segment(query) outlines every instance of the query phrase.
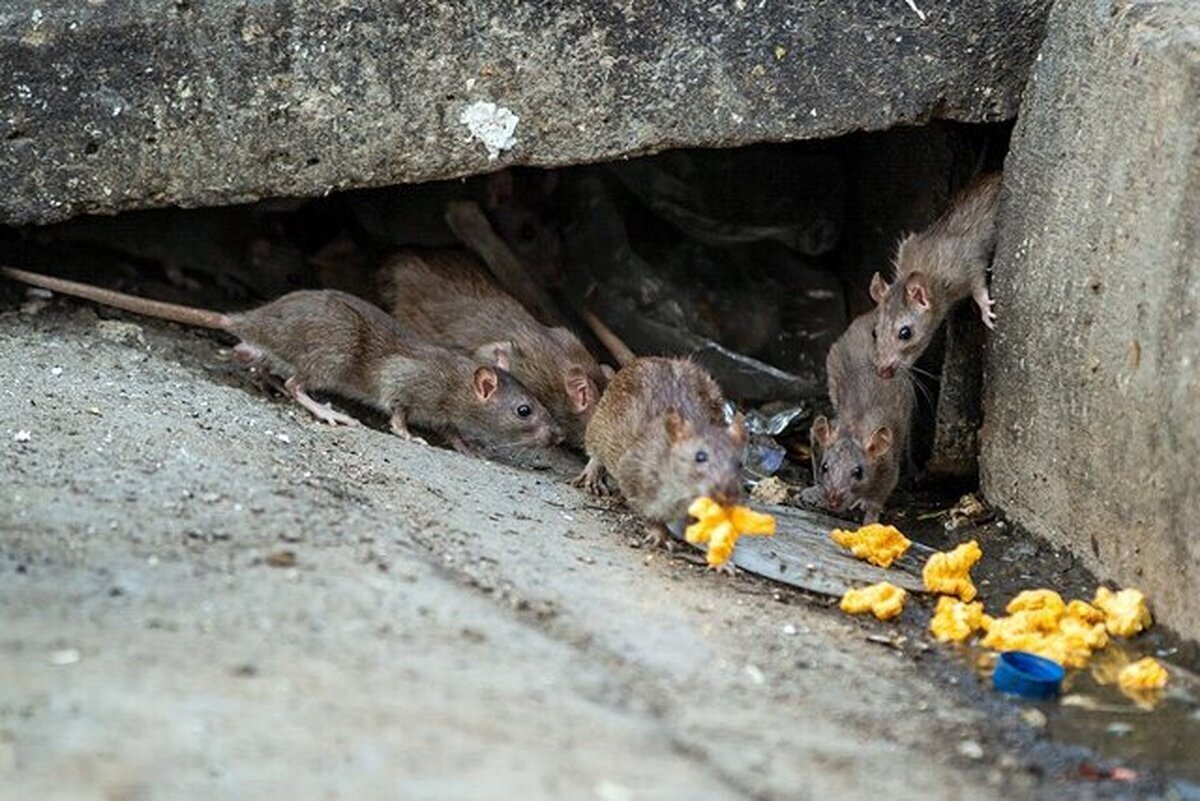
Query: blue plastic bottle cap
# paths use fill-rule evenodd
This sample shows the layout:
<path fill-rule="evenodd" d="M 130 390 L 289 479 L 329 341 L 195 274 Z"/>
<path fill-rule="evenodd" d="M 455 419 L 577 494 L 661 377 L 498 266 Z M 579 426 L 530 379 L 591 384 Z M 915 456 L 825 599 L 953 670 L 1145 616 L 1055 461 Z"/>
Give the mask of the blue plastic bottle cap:
<path fill-rule="evenodd" d="M 1053 697 L 1058 694 L 1065 675 L 1064 668 L 1052 660 L 1031 653 L 1020 651 L 1008 651 L 1000 654 L 993 673 L 993 684 L 996 690 L 1006 693 L 1028 698 L 1044 699 Z"/>

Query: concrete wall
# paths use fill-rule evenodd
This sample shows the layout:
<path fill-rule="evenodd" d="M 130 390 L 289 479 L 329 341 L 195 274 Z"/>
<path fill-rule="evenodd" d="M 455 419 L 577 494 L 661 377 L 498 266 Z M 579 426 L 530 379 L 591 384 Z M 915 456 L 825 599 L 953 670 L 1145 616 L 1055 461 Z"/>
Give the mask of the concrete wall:
<path fill-rule="evenodd" d="M 1160 619 L 1192 638 L 1200 637 L 1200 5 L 1182 2 L 1142 3 L 1063 0 L 1053 8 L 1046 38 L 1025 95 L 1007 164 L 1000 239 L 993 274 L 1000 323 L 990 341 L 981 464 L 985 494 L 1024 524 L 1080 555 L 1101 577 L 1146 590 Z"/>
<path fill-rule="evenodd" d="M 902 0 L 811 0 L 802 4 L 727 1 L 709 3 L 591 2 L 565 3 L 462 0 L 434 4 L 388 0 L 265 2 L 238 0 L 0 3 L 0 224 L 49 223 L 82 213 L 171 205 L 218 205 L 276 196 L 313 196 L 340 189 L 447 178 L 518 164 L 553 165 L 595 161 L 678 146 L 723 146 L 827 136 L 939 119 L 981 122 L 1011 119 L 1041 35 L 1050 0 L 918 0 L 919 13 Z M 460 120 L 463 110 L 477 101 L 495 102 L 519 117 L 513 146 L 493 161 Z"/>

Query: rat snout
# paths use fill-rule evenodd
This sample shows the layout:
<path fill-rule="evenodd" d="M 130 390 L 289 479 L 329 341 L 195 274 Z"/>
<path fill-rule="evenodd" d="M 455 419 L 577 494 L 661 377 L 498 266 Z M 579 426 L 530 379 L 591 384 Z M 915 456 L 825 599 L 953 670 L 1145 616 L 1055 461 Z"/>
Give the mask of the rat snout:
<path fill-rule="evenodd" d="M 839 511 L 842 509 L 844 501 L 844 497 L 842 493 L 837 491 L 825 491 L 825 504 L 830 510 Z"/>
<path fill-rule="evenodd" d="M 735 483 L 718 489 L 712 493 L 713 500 L 724 506 L 734 505 L 740 501 L 742 496 L 740 485 Z"/>
<path fill-rule="evenodd" d="M 892 361 L 885 364 L 877 365 L 877 372 L 879 376 L 886 379 L 890 379 L 894 377 L 896 372 L 897 366 L 896 362 Z"/>
<path fill-rule="evenodd" d="M 551 447 L 561 445 L 565 440 L 565 434 L 561 429 L 555 426 L 543 426 L 539 431 L 537 437 L 539 444 L 547 447 Z"/>

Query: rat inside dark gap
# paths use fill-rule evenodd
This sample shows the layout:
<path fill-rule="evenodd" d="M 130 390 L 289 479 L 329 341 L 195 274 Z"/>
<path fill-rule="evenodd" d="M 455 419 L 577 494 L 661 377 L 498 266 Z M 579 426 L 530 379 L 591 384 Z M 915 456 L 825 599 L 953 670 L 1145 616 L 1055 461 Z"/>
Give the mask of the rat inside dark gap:
<path fill-rule="evenodd" d="M 808 429 L 817 413 L 827 413 L 825 355 L 851 319 L 874 305 L 867 291 L 873 272 L 889 270 L 899 237 L 929 224 L 972 175 L 1001 166 L 1012 126 L 937 123 L 830 139 L 729 149 L 675 150 L 617 162 L 552 169 L 515 168 L 453 181 L 344 192 L 317 199 L 281 199 L 234 207 L 150 210 L 3 232 L 6 248 L 20 264 L 144 296 L 218 309 L 247 309 L 298 288 L 337 288 L 376 301 L 373 272 L 395 250 L 462 248 L 462 233 L 447 222 L 447 204 L 473 204 L 484 213 L 484 223 L 508 246 L 554 311 L 575 330 L 603 363 L 617 363 L 600 332 L 608 331 L 635 354 L 691 355 L 717 379 L 727 396 L 747 412 L 751 439 L 747 466 L 758 479 L 777 474 L 790 487 L 812 484 Z M 908 478 L 940 466 L 938 486 L 952 493 L 974 488 L 974 432 L 978 425 L 978 358 L 949 355 L 941 336 L 914 370 L 918 399 Z M 976 370 L 949 393 L 940 386 L 941 364 L 949 357 Z M 982 344 L 971 313 L 963 313 L 948 326 L 967 339 L 967 354 Z"/>

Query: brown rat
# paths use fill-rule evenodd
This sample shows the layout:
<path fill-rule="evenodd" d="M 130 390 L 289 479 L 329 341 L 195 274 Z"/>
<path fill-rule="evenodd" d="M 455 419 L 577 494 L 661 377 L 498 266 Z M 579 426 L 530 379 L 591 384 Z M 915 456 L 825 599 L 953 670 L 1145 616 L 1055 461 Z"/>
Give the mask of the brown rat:
<path fill-rule="evenodd" d="M 242 340 L 234 349 L 235 358 L 248 365 L 263 367 L 286 378 L 282 388 L 320 421 L 351 426 L 358 421 L 310 398 L 308 390 L 327 390 L 392 414 L 391 427 L 398 436 L 411 439 L 408 424 L 441 433 L 459 450 L 468 450 L 464 440 L 500 445 L 552 445 L 561 440 L 561 432 L 542 405 L 519 382 L 503 370 L 480 364 L 457 351 L 433 344 L 408 331 L 383 311 L 352 295 L 333 290 L 306 290 L 291 292 L 263 306 L 242 313 L 229 314 L 149 300 L 67 280 L 1 267 L 0 274 L 11 279 L 149 316 L 228 332 Z"/>
<path fill-rule="evenodd" d="M 986 272 L 996 240 L 995 221 L 1001 185 L 1001 172 L 981 175 L 954 197 L 946 211 L 925 230 L 907 236 L 898 245 L 893 283 L 887 284 L 878 272 L 871 278 L 870 293 L 879 311 L 874 363 L 881 377 L 890 378 L 899 370 L 909 370 L 929 345 L 937 329 L 953 305 L 969 296 L 973 298 L 987 327 L 994 327 L 993 302 L 989 295 Z"/>
<path fill-rule="evenodd" d="M 607 494 L 606 474 L 611 475 L 631 508 L 647 520 L 650 540 L 665 543 L 666 523 L 683 519 L 692 500 L 706 495 L 722 503 L 734 503 L 741 495 L 741 457 L 746 438 L 744 423 L 740 416 L 731 424 L 725 425 L 722 392 L 713 378 L 691 361 L 680 358 L 642 357 L 623 366 L 611 380 L 587 426 L 586 447 L 590 462 L 572 482 L 596 494 Z"/>
<path fill-rule="evenodd" d="M 874 340 L 872 332 L 877 324 L 878 311 L 872 310 L 854 320 L 829 351 L 826 362 L 829 394 L 838 415 L 832 424 L 822 415 L 813 421 L 811 436 L 814 452 L 814 480 L 819 484 L 805 493 L 804 498 L 838 513 L 861 508 L 864 513 L 864 523 L 875 523 L 898 481 L 901 462 L 907 450 L 915 399 L 912 384 L 906 380 L 888 380 L 879 376 L 873 366 Z"/>
<path fill-rule="evenodd" d="M 472 350 L 486 361 L 499 352 L 507 352 L 513 375 L 533 392 L 565 430 L 568 443 L 580 448 L 587 424 L 607 383 L 607 374 L 569 329 L 540 324 L 524 307 L 490 278 L 471 255 L 460 251 L 406 251 L 393 255 L 379 271 L 380 294 L 384 305 L 402 324 L 432 339 Z"/>

